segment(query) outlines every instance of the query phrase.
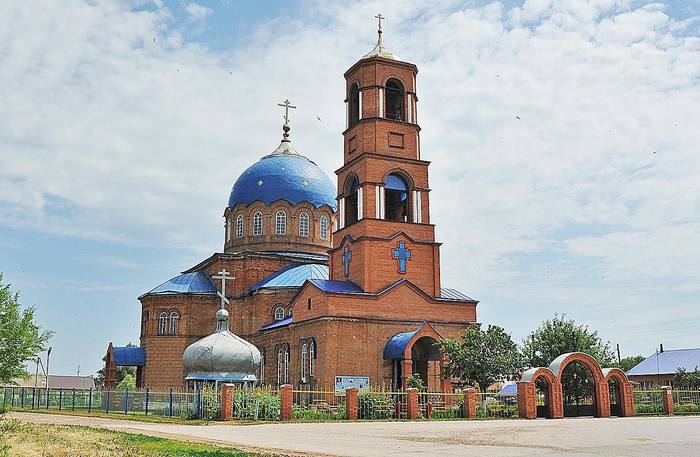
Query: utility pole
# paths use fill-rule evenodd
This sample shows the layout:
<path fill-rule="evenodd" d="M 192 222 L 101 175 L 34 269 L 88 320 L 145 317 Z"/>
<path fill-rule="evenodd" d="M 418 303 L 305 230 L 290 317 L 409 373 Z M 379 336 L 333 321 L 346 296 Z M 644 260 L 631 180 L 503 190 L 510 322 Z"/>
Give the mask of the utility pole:
<path fill-rule="evenodd" d="M 621 364 L 621 362 L 620 347 L 619 342 L 616 346 L 617 348 L 617 352 L 618 364 Z"/>
<path fill-rule="evenodd" d="M 49 370 L 50 356 L 52 351 L 52 347 L 49 347 L 47 352 L 46 373 L 46 403 L 48 408 L 49 402 L 49 390 L 50 386 L 49 375 Z"/>

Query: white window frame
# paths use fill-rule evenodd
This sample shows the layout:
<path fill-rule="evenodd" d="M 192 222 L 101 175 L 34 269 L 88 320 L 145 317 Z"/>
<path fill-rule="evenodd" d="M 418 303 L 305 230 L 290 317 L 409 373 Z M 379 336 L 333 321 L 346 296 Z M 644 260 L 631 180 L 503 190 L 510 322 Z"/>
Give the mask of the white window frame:
<path fill-rule="evenodd" d="M 274 321 L 280 321 L 284 319 L 285 318 L 285 314 L 284 307 L 280 306 L 276 306 L 273 313 L 273 317 Z"/>
<path fill-rule="evenodd" d="M 304 340 L 301 346 L 300 357 L 300 381 L 304 384 L 307 380 L 307 354 L 307 342 Z"/>
<path fill-rule="evenodd" d="M 314 370 L 315 348 L 315 343 L 313 339 L 309 339 L 309 347 L 308 351 L 309 355 L 308 354 L 309 360 L 309 368 L 308 366 L 309 377 L 312 378 L 314 377 Z"/>
<path fill-rule="evenodd" d="M 253 234 L 255 236 L 260 236 L 264 233 L 263 232 L 262 213 L 259 211 L 254 213 L 252 220 Z"/>
<path fill-rule="evenodd" d="M 244 233 L 244 216 L 241 214 L 239 214 L 236 219 L 236 238 L 240 238 L 243 237 Z"/>
<path fill-rule="evenodd" d="M 172 311 L 170 314 L 169 318 L 169 322 L 168 329 L 170 335 L 177 335 L 178 333 L 179 321 L 179 313 L 176 311 Z"/>
<path fill-rule="evenodd" d="M 320 231 L 319 235 L 322 240 L 328 240 L 329 238 L 329 221 L 327 216 L 323 214 L 320 218 L 319 227 Z"/>
<path fill-rule="evenodd" d="M 310 233 L 310 219 L 308 213 L 302 212 L 299 216 L 299 236 L 308 237 Z"/>
<path fill-rule="evenodd" d="M 163 311 L 159 313 L 158 334 L 159 335 L 166 335 L 167 333 L 168 327 L 167 318 L 168 320 L 167 313 L 168 312 Z"/>
<path fill-rule="evenodd" d="M 285 235 L 287 231 L 287 217 L 286 212 L 282 211 L 277 211 L 275 218 L 275 235 Z"/>

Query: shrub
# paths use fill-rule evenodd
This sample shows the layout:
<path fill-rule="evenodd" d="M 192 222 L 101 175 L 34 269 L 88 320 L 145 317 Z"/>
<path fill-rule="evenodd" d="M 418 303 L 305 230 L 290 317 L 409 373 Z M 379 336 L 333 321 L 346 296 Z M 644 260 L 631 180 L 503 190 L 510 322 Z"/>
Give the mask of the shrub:
<path fill-rule="evenodd" d="M 679 414 L 700 414 L 700 405 L 693 403 L 685 403 L 683 404 L 678 404 L 674 405 L 674 413 Z"/>
<path fill-rule="evenodd" d="M 183 408 L 180 413 L 180 418 L 184 420 L 192 420 L 197 419 L 197 415 L 196 411 L 190 408 Z"/>
<path fill-rule="evenodd" d="M 280 395 L 276 393 L 263 391 L 249 390 L 238 390 L 233 394 L 234 410 L 234 417 L 251 419 L 255 418 L 255 412 L 257 407 L 257 415 L 258 419 L 267 419 L 278 420 L 280 416 Z"/>
<path fill-rule="evenodd" d="M 414 373 L 409 376 L 406 381 L 407 381 L 407 386 L 410 388 L 415 388 L 419 390 L 425 390 L 425 386 L 423 380 L 419 375 Z"/>
<path fill-rule="evenodd" d="M 358 415 L 360 419 L 390 419 L 395 417 L 395 410 L 396 404 L 393 397 L 389 394 L 385 393 L 371 392 L 373 393 L 360 393 L 358 396 Z"/>

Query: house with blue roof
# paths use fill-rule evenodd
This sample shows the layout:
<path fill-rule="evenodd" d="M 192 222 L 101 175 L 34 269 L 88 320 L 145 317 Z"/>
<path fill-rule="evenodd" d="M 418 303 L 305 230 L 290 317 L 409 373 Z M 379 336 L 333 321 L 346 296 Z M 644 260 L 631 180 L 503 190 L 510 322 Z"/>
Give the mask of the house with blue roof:
<path fill-rule="evenodd" d="M 700 348 L 678 349 L 664 350 L 663 345 L 661 345 L 658 351 L 650 355 L 626 373 L 630 381 L 637 383 L 641 386 L 647 388 L 663 386 L 673 386 L 676 373 L 680 369 L 690 372 L 700 368 Z"/>
<path fill-rule="evenodd" d="M 235 181 L 224 207 L 223 249 L 140 295 L 140 344 L 138 348 L 109 347 L 106 357 L 106 387 L 114 386 L 113 374 L 119 365 L 137 366 L 139 387 L 191 387 L 202 382 L 230 382 L 237 379 L 270 385 L 292 384 L 318 388 L 349 385 L 350 380 L 402 389 L 411 375 L 420 376 L 429 389 L 451 391 L 451 382 L 441 377 L 443 359 L 436 341 L 463 333 L 465 326 L 477 322 L 477 301 L 458 289 L 443 287 L 440 271 L 440 250 L 430 212 L 429 164 L 420 151 L 416 79 L 417 67 L 392 55 L 379 40 L 374 48 L 346 71 L 345 109 L 346 115 L 342 156 L 338 154 L 337 187 L 317 164 L 294 148 L 290 139 L 289 110 L 295 108 L 286 100 L 282 138 L 278 147 L 250 165 Z M 242 366 L 238 355 L 254 346 L 249 358 L 255 362 L 244 370 L 228 368 Z M 217 354 L 232 362 L 219 367 Z"/>

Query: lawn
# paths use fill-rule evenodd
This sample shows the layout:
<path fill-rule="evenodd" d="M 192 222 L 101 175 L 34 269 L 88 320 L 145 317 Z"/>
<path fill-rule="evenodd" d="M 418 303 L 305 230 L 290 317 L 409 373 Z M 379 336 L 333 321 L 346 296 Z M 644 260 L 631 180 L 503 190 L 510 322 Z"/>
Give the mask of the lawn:
<path fill-rule="evenodd" d="M 27 457 L 104 457 L 119 456 L 142 457 L 273 457 L 272 455 L 249 452 L 211 445 L 190 443 L 173 440 L 85 427 L 36 424 L 6 418 L 0 420 L 0 457 L 20 456 Z"/>

